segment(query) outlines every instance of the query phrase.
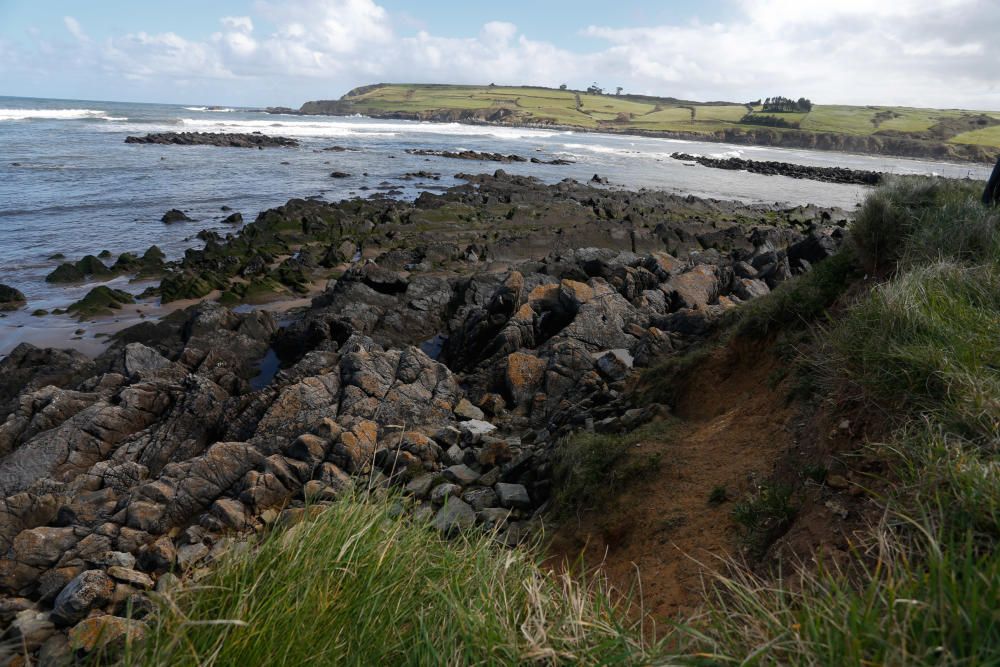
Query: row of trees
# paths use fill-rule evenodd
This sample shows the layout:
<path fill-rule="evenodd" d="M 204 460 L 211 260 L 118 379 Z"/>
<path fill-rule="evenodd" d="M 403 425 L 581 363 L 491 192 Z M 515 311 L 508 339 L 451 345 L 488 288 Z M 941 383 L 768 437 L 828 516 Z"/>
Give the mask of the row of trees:
<path fill-rule="evenodd" d="M 586 92 L 590 94 L 599 95 L 603 95 L 605 90 L 596 83 L 587 88 Z M 620 86 L 616 88 L 615 96 L 620 96 L 624 89 Z M 559 90 L 568 90 L 568 85 L 564 83 L 559 86 Z"/>
<path fill-rule="evenodd" d="M 786 112 L 811 112 L 813 104 L 809 99 L 802 97 L 796 100 L 779 96 L 765 98 L 763 101 L 759 100 L 753 103 L 754 106 L 761 105 L 763 112 L 775 112 L 779 113 Z"/>

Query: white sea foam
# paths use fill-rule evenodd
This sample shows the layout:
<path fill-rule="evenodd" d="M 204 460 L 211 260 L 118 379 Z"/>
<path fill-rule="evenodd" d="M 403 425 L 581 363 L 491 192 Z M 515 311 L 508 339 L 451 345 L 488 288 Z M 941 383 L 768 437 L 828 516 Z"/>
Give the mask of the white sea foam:
<path fill-rule="evenodd" d="M 541 139 L 556 136 L 556 132 L 532 129 L 469 125 L 453 123 L 383 122 L 352 118 L 348 120 L 310 118 L 306 120 L 291 120 L 286 116 L 270 120 L 221 120 L 205 118 L 182 118 L 181 123 L 187 128 L 200 131 L 233 132 L 258 132 L 302 137 L 393 136 L 408 134 L 439 134 L 451 136 L 487 136 L 502 139 L 517 139 L 528 138 Z"/>
<path fill-rule="evenodd" d="M 32 120 L 36 119 L 57 120 L 72 120 L 96 118 L 101 119 L 110 119 L 105 111 L 90 109 L 22 109 L 0 108 L 0 121 L 9 120 Z"/>
<path fill-rule="evenodd" d="M 191 111 L 207 112 L 224 113 L 229 113 L 237 111 L 231 108 L 213 107 L 213 108 L 203 106 L 199 106 L 191 107 L 185 106 L 184 109 Z"/>

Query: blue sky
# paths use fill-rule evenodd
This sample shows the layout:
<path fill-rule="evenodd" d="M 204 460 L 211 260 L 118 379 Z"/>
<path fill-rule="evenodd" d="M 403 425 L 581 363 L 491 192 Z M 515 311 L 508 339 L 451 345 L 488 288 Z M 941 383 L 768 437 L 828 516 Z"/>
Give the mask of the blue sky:
<path fill-rule="evenodd" d="M 419 2 L 400 0 L 200 0 L 140 1 L 0 0 L 0 95 L 221 104 L 296 106 L 307 99 L 336 97 L 353 86 L 380 81 L 491 83 L 586 86 L 594 80 L 609 88 L 621 85 L 628 91 L 700 99 L 747 100 L 769 95 L 806 96 L 825 103 L 866 103 L 1000 109 L 994 38 L 1000 31 L 1000 12 L 994 0 L 898 0 L 877 4 L 866 0 L 719 0 L 691 1 L 506 0 L 502 2 Z"/>

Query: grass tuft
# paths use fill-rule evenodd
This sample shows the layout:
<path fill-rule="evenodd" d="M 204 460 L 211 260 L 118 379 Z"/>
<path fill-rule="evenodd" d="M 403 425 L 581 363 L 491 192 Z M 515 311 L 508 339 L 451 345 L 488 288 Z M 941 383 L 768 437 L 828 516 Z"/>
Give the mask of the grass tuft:
<path fill-rule="evenodd" d="M 554 576 L 540 568 L 537 553 L 531 549 L 506 550 L 497 546 L 488 534 L 476 532 L 448 542 L 424 525 L 399 517 L 392 498 L 387 501 L 345 500 L 334 505 L 312 520 L 273 533 L 254 546 L 230 554 L 206 578 L 186 585 L 164 602 L 148 641 L 125 659 L 128 664 L 221 666 L 321 664 L 325 665 L 648 664 L 655 648 L 643 642 L 640 627 L 627 621 L 627 609 L 612 601 L 601 581 L 584 582 L 567 576 Z"/>
<path fill-rule="evenodd" d="M 647 455 L 642 448 L 643 442 L 667 438 L 672 425 L 668 420 L 648 424 L 634 431 L 621 435 L 580 432 L 569 437 L 556 451 L 553 469 L 554 497 L 558 511 L 568 513 L 602 506 L 610 502 L 630 483 L 659 469 L 661 462 L 660 454 Z"/>

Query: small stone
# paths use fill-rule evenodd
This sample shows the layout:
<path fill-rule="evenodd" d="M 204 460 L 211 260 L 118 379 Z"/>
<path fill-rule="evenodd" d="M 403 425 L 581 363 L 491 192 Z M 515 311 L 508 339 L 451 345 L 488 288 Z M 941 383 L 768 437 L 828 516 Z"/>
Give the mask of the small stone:
<path fill-rule="evenodd" d="M 482 421 L 485 417 L 484 411 L 477 407 L 465 398 L 459 400 L 459 404 L 455 407 L 454 412 L 459 418 L 467 420 L 477 420 Z"/>
<path fill-rule="evenodd" d="M 459 427 L 463 435 L 469 438 L 476 439 L 497 430 L 496 426 L 488 422 L 471 418 L 470 420 L 459 423 Z"/>
<path fill-rule="evenodd" d="M 132 554 L 119 551 L 110 551 L 99 561 L 106 566 L 116 566 L 126 568 L 134 568 L 136 564 L 136 558 Z"/>
<path fill-rule="evenodd" d="M 72 651 L 67 638 L 63 633 L 56 633 L 47 639 L 40 648 L 38 654 L 37 664 L 41 666 L 52 667 L 58 667 L 71 664 L 72 660 Z"/>
<path fill-rule="evenodd" d="M 312 434 L 302 434 L 289 446 L 285 453 L 288 457 L 316 465 L 323 461 L 327 453 L 328 441 Z"/>
<path fill-rule="evenodd" d="M 210 550 L 208 546 L 200 542 L 193 544 L 185 545 L 178 548 L 176 562 L 178 567 L 183 571 L 189 569 L 208 554 Z"/>
<path fill-rule="evenodd" d="M 457 497 L 451 496 L 438 512 L 432 523 L 434 528 L 445 535 L 451 535 L 470 528 L 475 524 L 475 513 L 469 505 Z"/>
<path fill-rule="evenodd" d="M 40 527 L 22 531 L 13 540 L 13 551 L 15 555 L 15 560 L 27 565 L 42 567 L 47 567 L 56 563 L 64 554 L 68 550 L 76 544 L 78 540 L 72 527 L 59 528 L 49 527 Z"/>
<path fill-rule="evenodd" d="M 154 581 L 146 574 L 139 571 L 118 566 L 113 566 L 108 568 L 107 572 L 112 578 L 143 589 L 151 589 L 154 585 Z"/>
<path fill-rule="evenodd" d="M 526 487 L 520 484 L 515 484 L 499 482 L 494 487 L 500 502 L 503 507 L 515 509 L 531 509 L 531 501 Z"/>
<path fill-rule="evenodd" d="M 434 484 L 441 476 L 436 473 L 429 473 L 417 477 L 409 482 L 405 487 L 407 492 L 419 499 L 426 499 Z"/>
<path fill-rule="evenodd" d="M 850 483 L 844 476 L 837 474 L 831 474 L 826 477 L 826 484 L 831 488 L 841 490 L 846 489 L 850 487 Z"/>
<path fill-rule="evenodd" d="M 464 450 L 457 444 L 451 446 L 445 453 L 445 460 L 452 464 L 460 464 L 464 459 Z"/>
<path fill-rule="evenodd" d="M 52 616 L 53 622 L 63 627 L 73 625 L 85 617 L 93 608 L 100 607 L 109 602 L 114 593 L 115 585 L 111 578 L 104 572 L 100 570 L 89 570 L 83 572 L 76 577 L 60 592 L 55 601 Z"/>
<path fill-rule="evenodd" d="M 181 582 L 179 578 L 172 573 L 168 572 L 160 576 L 156 583 L 155 588 L 156 592 L 162 594 L 166 594 L 178 588 Z"/>
<path fill-rule="evenodd" d="M 448 480 L 464 486 L 471 485 L 479 479 L 480 475 L 474 470 L 463 464 L 454 465 L 444 470 L 444 476 Z"/>
<path fill-rule="evenodd" d="M 446 483 L 439 485 L 432 490 L 430 496 L 431 501 L 435 504 L 443 504 L 449 497 L 456 496 L 460 496 L 462 489 L 459 485 Z"/>
<path fill-rule="evenodd" d="M 488 487 L 493 487 L 501 478 L 502 470 L 499 466 L 486 471 L 477 481 L 477 484 Z"/>
<path fill-rule="evenodd" d="M 477 513 L 477 522 L 487 530 L 493 530 L 504 526 L 511 514 L 511 510 L 502 508 L 491 507 L 484 509 Z"/>
<path fill-rule="evenodd" d="M 56 628 L 50 617 L 49 613 L 28 609 L 20 612 L 16 615 L 8 630 L 10 637 L 16 641 L 18 647 L 29 652 L 38 648 L 50 637 L 56 633 Z"/>
<path fill-rule="evenodd" d="M 496 506 L 498 501 L 496 493 L 490 487 L 478 487 L 467 490 L 462 496 L 462 499 L 478 512 L 487 508 Z"/>
<path fill-rule="evenodd" d="M 144 622 L 108 615 L 86 618 L 70 630 L 68 637 L 70 646 L 74 649 L 91 652 L 98 648 L 119 650 L 128 644 L 141 640 L 145 635 L 147 628 Z"/>
<path fill-rule="evenodd" d="M 140 552 L 139 561 L 143 568 L 150 571 L 157 571 L 168 570 L 173 566 L 177 559 L 177 551 L 172 541 L 169 537 L 163 536 L 150 544 L 144 546 Z"/>

